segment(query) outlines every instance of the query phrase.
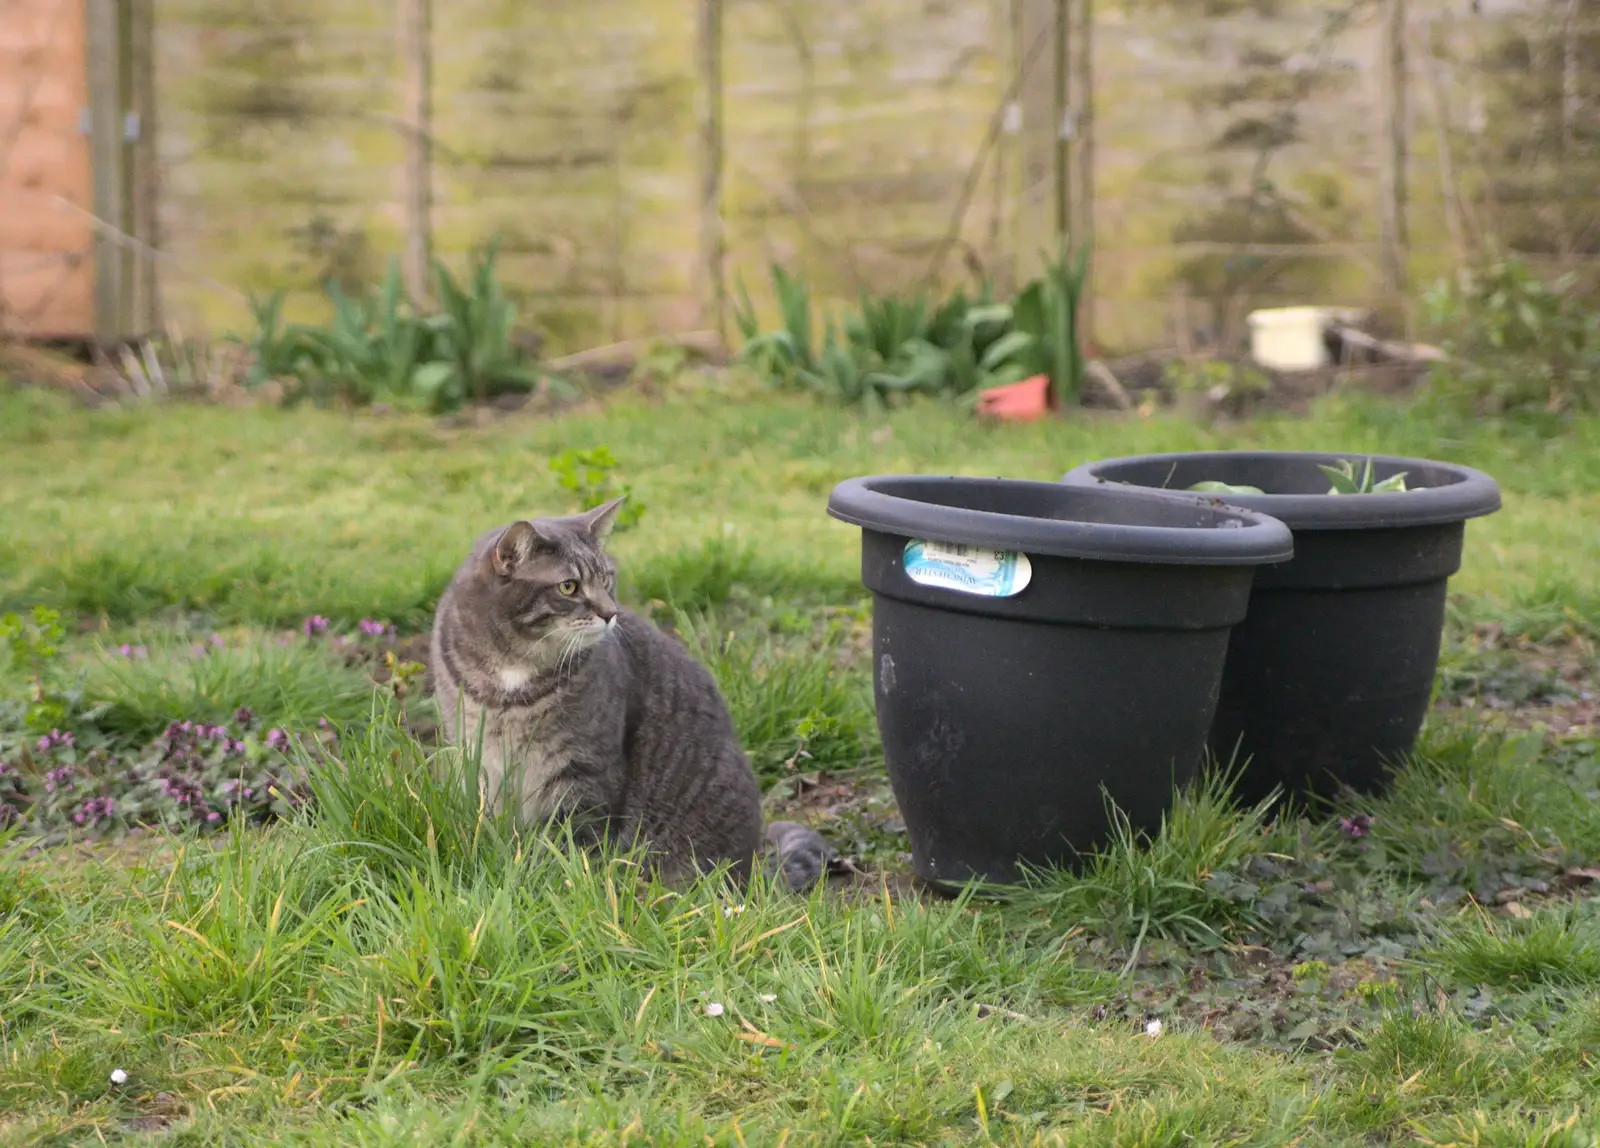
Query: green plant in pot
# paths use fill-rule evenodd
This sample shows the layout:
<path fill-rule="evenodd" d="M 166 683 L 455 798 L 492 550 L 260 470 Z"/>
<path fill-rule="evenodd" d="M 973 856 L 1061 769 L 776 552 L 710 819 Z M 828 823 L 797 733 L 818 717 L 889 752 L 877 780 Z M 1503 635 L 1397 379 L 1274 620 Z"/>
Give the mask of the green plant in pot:
<path fill-rule="evenodd" d="M 1069 472 L 1062 481 L 1072 486 L 1133 485 L 1187 498 L 1194 487 L 1228 504 L 1272 515 L 1295 534 L 1294 560 L 1258 569 L 1246 618 L 1234 631 L 1209 744 L 1221 759 L 1248 758 L 1238 786 L 1242 800 L 1261 800 L 1277 785 L 1290 794 L 1330 796 L 1345 787 L 1365 793 L 1383 789 L 1389 768 L 1413 747 L 1429 704 L 1442 636 L 1448 579 L 1460 566 L 1467 520 L 1499 510 L 1500 492 L 1492 478 L 1473 469 L 1431 460 L 1374 456 L 1360 461 L 1332 452 L 1213 451 L 1128 457 L 1087 463 Z"/>
<path fill-rule="evenodd" d="M 1328 495 L 1403 492 L 1407 490 L 1404 471 L 1397 472 L 1382 480 L 1376 479 L 1372 461 L 1368 458 L 1364 469 L 1358 472 L 1353 460 L 1343 459 L 1335 466 L 1321 465 L 1317 466 L 1334 484 L 1327 490 Z M 1213 479 L 1205 479 L 1190 484 L 1185 489 L 1190 492 L 1220 495 L 1261 495 L 1268 493 L 1256 486 L 1243 483 L 1233 484 Z"/>

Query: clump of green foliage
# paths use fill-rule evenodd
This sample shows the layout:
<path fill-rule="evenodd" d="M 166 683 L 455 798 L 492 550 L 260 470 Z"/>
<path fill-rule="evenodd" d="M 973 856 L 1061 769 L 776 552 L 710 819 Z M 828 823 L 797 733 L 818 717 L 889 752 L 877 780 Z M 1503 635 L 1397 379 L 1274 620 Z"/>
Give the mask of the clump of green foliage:
<path fill-rule="evenodd" d="M 73 707 L 73 699 L 52 685 L 45 670 L 59 653 L 59 644 L 65 634 L 58 611 L 36 604 L 26 616 L 12 611 L 0 616 L 0 648 L 7 656 L 10 667 L 26 674 L 29 678 L 21 713 L 23 729 L 34 732 L 48 731 L 65 722 Z"/>
<path fill-rule="evenodd" d="M 284 401 L 362 405 L 382 401 L 401 407 L 439 413 L 505 393 L 533 391 L 542 377 L 531 357 L 516 341 L 517 307 L 505 292 L 496 272 L 497 247 L 494 243 L 470 257 L 466 275 L 459 280 L 440 259 L 433 264 L 438 310 L 424 311 L 406 293 L 397 260 L 391 260 L 383 282 L 363 295 L 354 295 L 330 280 L 324 288 L 334 312 L 325 324 L 283 322 L 284 292 L 252 301 L 256 329 L 247 343 L 253 360 L 245 385 L 256 386 L 275 380 L 285 385 Z"/>
<path fill-rule="evenodd" d="M 1376 477 L 1371 457 L 1359 471 L 1356 462 L 1349 459 L 1341 459 L 1333 466 L 1319 464 L 1318 468 L 1332 483 L 1327 493 L 1333 495 L 1367 494 L 1397 492 L 1405 492 L 1409 489 L 1405 481 L 1407 472 L 1401 471 L 1381 481 Z M 1218 480 L 1202 480 L 1187 487 L 1188 491 L 1223 495 L 1236 494 L 1260 495 L 1265 493 L 1260 487 L 1246 484 L 1231 484 Z"/>
<path fill-rule="evenodd" d="M 1163 366 L 1163 379 L 1176 395 L 1204 396 L 1209 402 L 1220 405 L 1225 404 L 1242 409 L 1252 401 L 1268 393 L 1272 386 L 1270 378 L 1258 368 L 1245 363 L 1236 363 L 1216 358 L 1182 358 L 1169 361 Z"/>
<path fill-rule="evenodd" d="M 1358 473 L 1354 461 L 1342 458 L 1336 466 L 1319 465 L 1319 469 L 1328 477 L 1333 484 L 1328 491 L 1329 495 L 1404 492 L 1408 489 L 1405 482 L 1406 472 L 1402 471 L 1382 480 L 1376 480 L 1372 461 L 1369 456 L 1363 469 Z"/>
<path fill-rule="evenodd" d="M 614 531 L 623 531 L 638 523 L 647 507 L 635 496 L 631 485 L 618 482 L 614 473 L 619 461 L 604 445 L 591 449 L 568 449 L 552 457 L 549 465 L 560 487 L 574 496 L 580 510 L 586 510 L 620 496 L 627 500 L 619 510 L 613 526 Z"/>
<path fill-rule="evenodd" d="M 1045 275 L 1030 282 L 1010 303 L 996 301 L 988 283 L 971 299 L 961 289 L 937 304 L 923 291 L 907 297 L 861 295 L 858 310 L 838 322 L 826 315 L 820 345 L 815 338 L 811 292 L 805 281 L 774 265 L 771 272 L 782 323 L 778 329 L 764 332 L 742 284 L 735 317 L 744 341 L 743 361 L 776 386 L 803 388 L 837 401 L 877 408 L 915 394 L 974 401 L 979 392 L 1047 374 L 1058 403 L 1077 401 L 1085 362 L 1077 325 L 1078 306 L 1088 269 L 1088 247 L 1076 253 L 1046 261 Z"/>
<path fill-rule="evenodd" d="M 1600 312 L 1576 291 L 1576 279 L 1569 274 L 1547 282 L 1516 257 L 1498 258 L 1435 283 L 1424 296 L 1427 314 L 1452 359 L 1434 368 L 1431 382 L 1437 393 L 1462 400 L 1478 413 L 1494 415 L 1528 411 L 1600 411 Z"/>

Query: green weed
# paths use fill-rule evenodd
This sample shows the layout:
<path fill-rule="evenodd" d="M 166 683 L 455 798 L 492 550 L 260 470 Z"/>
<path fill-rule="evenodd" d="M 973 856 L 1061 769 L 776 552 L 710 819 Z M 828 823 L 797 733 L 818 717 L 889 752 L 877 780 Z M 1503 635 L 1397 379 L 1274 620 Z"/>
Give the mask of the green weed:
<path fill-rule="evenodd" d="M 1571 910 L 1545 910 L 1524 921 L 1491 918 L 1480 910 L 1447 929 L 1426 955 L 1446 974 L 1467 985 L 1525 990 L 1540 985 L 1575 987 L 1600 982 L 1600 947 L 1591 924 L 1582 923 Z"/>
<path fill-rule="evenodd" d="M 172 722 L 191 721 L 227 725 L 241 706 L 251 711 L 258 727 L 307 728 L 324 718 L 346 724 L 367 717 L 372 689 L 371 678 L 315 643 L 298 639 L 273 640 L 247 639 L 233 643 L 206 641 L 196 644 L 152 641 L 146 657 L 128 657 L 107 650 L 89 664 L 83 683 L 84 695 L 106 707 L 97 720 L 98 727 L 130 740 L 151 740 Z"/>
<path fill-rule="evenodd" d="M 1084 928 L 1131 948 L 1127 968 L 1131 968 L 1146 940 L 1160 940 L 1197 949 L 1216 948 L 1261 922 L 1249 898 L 1238 895 L 1247 862 L 1270 852 L 1283 840 L 1269 825 L 1271 798 L 1248 810 L 1236 807 L 1226 771 L 1209 772 L 1177 799 L 1156 833 L 1147 837 L 1133 829 L 1125 814 L 1111 805 L 1112 835 L 1109 843 L 1084 860 L 1082 874 L 1057 873 L 1039 876 L 1024 902 L 1042 908 L 1059 928 Z"/>
<path fill-rule="evenodd" d="M 819 645 L 781 644 L 769 637 L 744 637 L 735 632 L 719 634 L 706 618 L 680 614 L 677 626 L 689 651 L 710 669 L 728 703 L 737 731 L 759 777 L 769 783 L 797 771 L 857 769 L 877 762 L 876 733 L 869 678 L 859 672 L 842 672 L 838 635 L 827 636 Z"/>

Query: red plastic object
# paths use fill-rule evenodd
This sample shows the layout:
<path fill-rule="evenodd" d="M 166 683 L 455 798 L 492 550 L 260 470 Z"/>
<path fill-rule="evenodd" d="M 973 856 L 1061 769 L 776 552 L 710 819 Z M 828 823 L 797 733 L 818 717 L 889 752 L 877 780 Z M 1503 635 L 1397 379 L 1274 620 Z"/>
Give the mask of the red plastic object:
<path fill-rule="evenodd" d="M 990 389 L 979 396 L 977 409 L 980 415 L 1008 421 L 1025 421 L 1040 418 L 1049 413 L 1052 403 L 1048 375 L 1040 374 L 1017 383 Z"/>

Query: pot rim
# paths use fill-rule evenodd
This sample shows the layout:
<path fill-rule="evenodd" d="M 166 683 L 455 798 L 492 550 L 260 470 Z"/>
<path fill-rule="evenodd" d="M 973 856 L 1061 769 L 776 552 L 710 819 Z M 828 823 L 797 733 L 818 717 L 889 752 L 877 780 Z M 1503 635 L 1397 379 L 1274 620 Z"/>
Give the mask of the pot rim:
<path fill-rule="evenodd" d="M 1444 525 L 1494 513 L 1502 507 L 1499 485 L 1486 473 L 1467 466 L 1430 459 L 1363 452 L 1268 450 L 1216 450 L 1120 456 L 1083 463 L 1064 474 L 1062 483 L 1084 489 L 1135 488 L 1166 497 L 1194 497 L 1194 492 L 1151 487 L 1104 477 L 1097 471 L 1112 465 L 1190 461 L 1199 459 L 1245 458 L 1331 464 L 1343 459 L 1366 460 L 1412 471 L 1425 467 L 1445 470 L 1460 476 L 1459 480 L 1444 486 L 1413 488 L 1401 493 L 1331 496 L 1324 494 L 1229 494 L 1220 496 L 1229 505 L 1272 515 L 1293 529 L 1339 530 L 1384 529 Z"/>
<path fill-rule="evenodd" d="M 1020 551 L 1028 554 L 1115 562 L 1207 566 L 1252 566 L 1285 562 L 1293 557 L 1292 532 L 1275 518 L 1201 494 L 1186 494 L 1187 500 L 1216 519 L 1218 525 L 1177 527 L 1045 518 L 952 506 L 893 493 L 895 486 L 921 484 L 1060 489 L 1062 484 L 1042 481 L 919 474 L 894 474 L 851 478 L 838 484 L 829 497 L 828 514 L 836 519 L 875 532 L 925 540 Z M 1174 502 L 1176 495 L 1131 487 L 1085 485 L 1074 487 L 1079 494 L 1095 501 L 1130 505 Z M 1237 528 L 1221 527 L 1222 522 L 1240 523 Z"/>

